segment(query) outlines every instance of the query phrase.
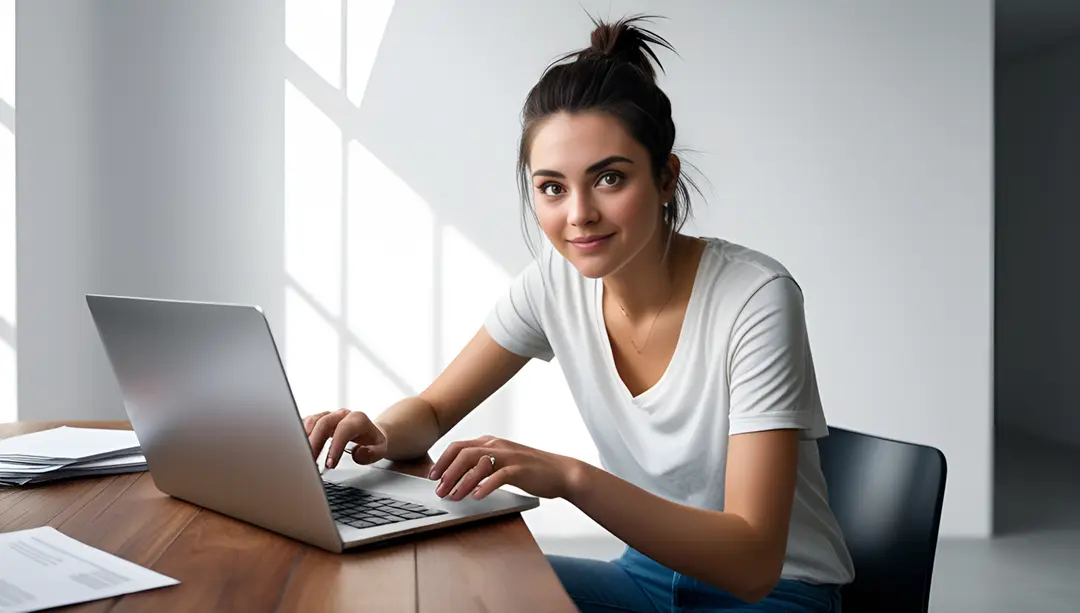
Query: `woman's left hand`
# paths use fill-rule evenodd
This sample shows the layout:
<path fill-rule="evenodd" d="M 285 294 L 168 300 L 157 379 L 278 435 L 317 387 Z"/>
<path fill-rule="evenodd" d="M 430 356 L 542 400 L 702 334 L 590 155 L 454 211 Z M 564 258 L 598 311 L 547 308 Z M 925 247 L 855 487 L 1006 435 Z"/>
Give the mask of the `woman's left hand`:
<path fill-rule="evenodd" d="M 471 493 L 474 498 L 481 499 L 503 485 L 512 485 L 534 496 L 545 498 L 567 498 L 580 472 L 580 462 L 575 459 L 545 452 L 512 442 L 485 435 L 476 439 L 452 443 L 435 464 L 429 475 L 430 479 L 442 479 L 436 489 L 436 494 L 449 500 L 461 500 Z"/>

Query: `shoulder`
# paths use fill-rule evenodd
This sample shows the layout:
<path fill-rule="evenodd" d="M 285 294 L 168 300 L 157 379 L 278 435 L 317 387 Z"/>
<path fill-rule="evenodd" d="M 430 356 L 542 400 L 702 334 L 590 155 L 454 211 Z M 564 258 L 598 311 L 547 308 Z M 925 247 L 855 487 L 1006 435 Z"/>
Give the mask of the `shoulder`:
<path fill-rule="evenodd" d="M 705 238 L 706 243 L 701 282 L 719 294 L 748 299 L 772 281 L 779 279 L 791 281 L 779 284 L 799 287 L 793 276 L 786 266 L 774 257 L 752 248 L 718 238 Z"/>

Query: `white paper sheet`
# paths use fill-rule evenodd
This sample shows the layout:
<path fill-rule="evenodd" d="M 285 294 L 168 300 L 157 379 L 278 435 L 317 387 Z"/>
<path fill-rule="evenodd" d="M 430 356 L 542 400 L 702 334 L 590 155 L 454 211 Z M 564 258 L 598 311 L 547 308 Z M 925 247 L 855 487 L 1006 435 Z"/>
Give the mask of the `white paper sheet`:
<path fill-rule="evenodd" d="M 139 442 L 134 431 L 84 428 L 63 426 L 55 428 L 0 440 L 0 460 L 11 462 L 25 462 L 41 464 L 53 464 L 92 459 L 136 451 L 139 449 Z"/>
<path fill-rule="evenodd" d="M 54 607 L 92 601 L 176 584 L 180 582 L 74 540 L 49 526 L 0 534 L 0 609 L 0 613 L 27 613 Z"/>
<path fill-rule="evenodd" d="M 37 464 L 11 463 L 0 461 L 0 474 L 23 475 L 32 475 L 45 473 L 61 469 L 71 464 L 68 463 L 48 464 Z"/>
<path fill-rule="evenodd" d="M 145 457 L 140 453 L 133 454 L 74 464 L 62 467 L 63 470 L 76 470 L 99 469 L 114 467 L 126 467 L 145 464 Z"/>
<path fill-rule="evenodd" d="M 16 464 L 0 462 L 0 487 L 22 485 L 28 483 L 42 483 L 60 479 L 118 474 L 145 471 L 147 467 L 145 458 L 140 452 L 110 458 L 56 465 L 44 465 Z"/>

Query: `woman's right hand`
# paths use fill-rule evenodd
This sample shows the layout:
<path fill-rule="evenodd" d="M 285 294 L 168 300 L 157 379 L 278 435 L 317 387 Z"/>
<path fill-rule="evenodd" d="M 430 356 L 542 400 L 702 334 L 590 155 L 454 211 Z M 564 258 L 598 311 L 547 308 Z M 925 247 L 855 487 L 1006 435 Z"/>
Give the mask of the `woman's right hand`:
<path fill-rule="evenodd" d="M 308 416 L 302 420 L 315 458 L 319 456 L 328 439 L 332 440 L 326 459 L 326 468 L 334 468 L 338 463 L 348 442 L 354 442 L 355 446 L 352 452 L 353 460 L 359 464 L 371 464 L 385 457 L 387 450 L 387 440 L 385 435 L 364 412 L 342 409 L 332 412 L 325 412 Z"/>

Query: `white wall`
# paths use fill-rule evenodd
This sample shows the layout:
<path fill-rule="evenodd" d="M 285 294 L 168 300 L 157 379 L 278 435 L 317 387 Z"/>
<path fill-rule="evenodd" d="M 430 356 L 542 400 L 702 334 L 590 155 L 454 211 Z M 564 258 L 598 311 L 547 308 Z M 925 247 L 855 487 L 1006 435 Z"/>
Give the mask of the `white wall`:
<path fill-rule="evenodd" d="M 281 47 L 284 25 L 283 1 L 265 0 L 146 3 L 135 0 L 65 2 L 62 11 L 52 2 L 18 1 L 17 78 L 19 92 L 18 203 L 19 419 L 123 418 L 119 394 L 83 299 L 86 292 L 261 303 L 273 323 L 282 326 L 282 148 Z"/>
<path fill-rule="evenodd" d="M 835 424 L 938 446 L 951 465 L 942 529 L 945 535 L 987 535 L 991 524 L 991 297 L 992 254 L 991 141 L 992 27 L 990 2 L 780 2 L 760 3 L 560 1 L 510 4 L 490 0 L 459 3 L 397 2 L 355 126 L 359 140 L 422 198 L 437 219 L 454 228 L 509 275 L 520 269 L 528 257 L 517 229 L 517 204 L 512 173 L 521 102 L 543 67 L 558 54 L 585 45 L 591 25 L 581 7 L 607 17 L 647 11 L 670 17 L 656 29 L 675 44 L 682 58 L 662 54 L 668 73 L 662 84 L 672 97 L 681 146 L 703 152 L 690 157 L 712 185 L 695 231 L 727 237 L 764 250 L 786 262 L 806 288 L 808 316 L 828 419 Z M 557 441 L 563 428 L 577 441 L 581 433 L 557 379 L 546 396 L 513 395 L 513 414 L 534 424 L 520 435 Z M 586 456 L 592 448 L 578 441 L 574 448 Z"/>
<path fill-rule="evenodd" d="M 378 412 L 396 397 L 422 388 L 479 326 L 486 311 L 529 257 L 520 236 L 513 171 L 520 103 L 552 58 L 587 42 L 590 23 L 576 0 L 541 3 L 457 2 L 376 1 L 286 2 L 283 67 L 278 3 L 110 3 L 76 3 L 63 12 L 22 0 L 19 5 L 19 276 L 20 416 L 119 416 L 119 404 L 80 298 L 83 291 L 149 292 L 200 298 L 281 300 L 288 366 L 303 413 L 341 405 Z M 986 535 L 990 527 L 991 18 L 986 2 L 667 3 L 593 0 L 582 5 L 604 16 L 657 11 L 671 18 L 656 27 L 678 47 L 681 59 L 664 53 L 681 145 L 703 152 L 690 157 L 712 185 L 694 231 L 723 236 L 764 250 L 784 260 L 803 283 L 826 409 L 832 423 L 939 446 L 951 460 L 943 534 Z M 454 431 L 450 440 L 488 432 L 595 462 L 596 457 L 556 366 L 535 364 Z M 597 535 L 598 527 L 558 501 L 525 515 L 540 538 Z M 208 221 L 225 228 L 202 254 L 191 247 Z"/>
<path fill-rule="evenodd" d="M 1080 369 L 1080 355 L 1075 351 L 1080 342 L 1080 290 L 1075 283 L 1075 266 L 1080 259 L 1080 127 L 1080 36 L 1068 41 L 1009 59 L 997 66 L 996 100 L 997 204 L 997 285 L 996 403 L 998 423 L 1036 436 L 1080 446 L 1080 408 L 1072 383 Z"/>

